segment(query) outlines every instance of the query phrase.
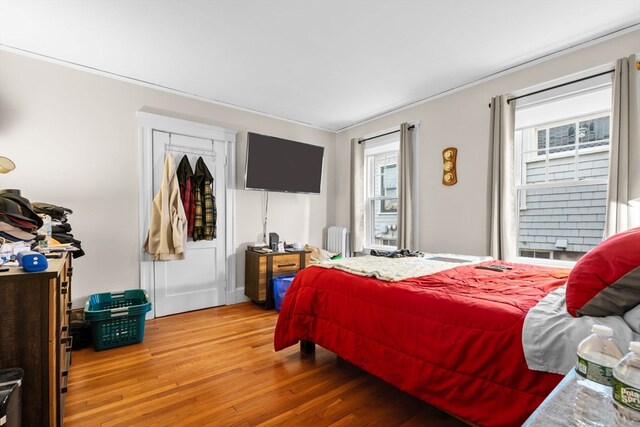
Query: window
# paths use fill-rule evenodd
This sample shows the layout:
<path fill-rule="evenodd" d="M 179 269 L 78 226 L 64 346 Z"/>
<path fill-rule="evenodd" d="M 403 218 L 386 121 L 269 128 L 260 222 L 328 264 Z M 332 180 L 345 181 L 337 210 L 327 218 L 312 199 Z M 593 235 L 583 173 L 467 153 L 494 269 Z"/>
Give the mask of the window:
<path fill-rule="evenodd" d="M 516 130 L 515 134 L 516 172 L 515 182 L 519 209 L 517 221 L 518 238 L 517 255 L 521 257 L 574 261 L 603 240 L 609 158 L 611 86 L 601 87 L 528 106 L 516 107 Z"/>
<path fill-rule="evenodd" d="M 544 156 L 548 149 L 550 154 L 575 150 L 576 146 L 576 129 L 578 129 L 578 149 L 584 149 L 609 144 L 609 135 L 610 119 L 608 115 L 592 119 L 580 121 L 576 121 L 558 126 L 539 128 L 537 130 L 537 135 L 538 155 Z"/>
<path fill-rule="evenodd" d="M 398 166 L 397 168 L 399 145 L 398 134 L 394 134 L 386 138 L 373 141 L 368 141 L 365 150 L 365 247 L 381 249 L 397 249 L 397 227 L 398 191 L 397 187 L 398 177 Z"/>

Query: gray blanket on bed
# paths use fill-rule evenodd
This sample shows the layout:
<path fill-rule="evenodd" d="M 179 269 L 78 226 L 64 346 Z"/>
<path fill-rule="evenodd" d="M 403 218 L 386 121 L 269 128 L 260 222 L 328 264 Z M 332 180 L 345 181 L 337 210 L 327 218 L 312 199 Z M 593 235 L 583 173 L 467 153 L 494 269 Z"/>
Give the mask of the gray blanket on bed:
<path fill-rule="evenodd" d="M 614 330 L 614 341 L 623 354 L 627 353 L 630 341 L 640 341 L 640 305 L 629 311 L 622 317 L 618 316 L 596 317 L 585 316 L 577 318 L 572 317 L 566 310 L 565 293 L 566 287 L 562 286 L 549 294 L 530 310 L 525 319 L 523 330 L 523 346 L 526 359 L 529 369 L 556 373 L 564 375 L 575 366 L 577 345 L 582 340 L 590 334 L 592 325 L 597 324 L 609 326 Z"/>

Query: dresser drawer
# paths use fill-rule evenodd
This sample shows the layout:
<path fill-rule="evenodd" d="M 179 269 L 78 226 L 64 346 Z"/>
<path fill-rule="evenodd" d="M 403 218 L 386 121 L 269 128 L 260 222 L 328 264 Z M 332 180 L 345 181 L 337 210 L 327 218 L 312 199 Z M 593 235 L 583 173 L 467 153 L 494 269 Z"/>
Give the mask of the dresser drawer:
<path fill-rule="evenodd" d="M 290 255 L 282 255 L 274 256 L 272 261 L 273 263 L 273 276 L 278 276 L 286 274 L 293 273 L 297 272 L 301 267 L 300 262 L 300 254 L 292 254 Z"/>

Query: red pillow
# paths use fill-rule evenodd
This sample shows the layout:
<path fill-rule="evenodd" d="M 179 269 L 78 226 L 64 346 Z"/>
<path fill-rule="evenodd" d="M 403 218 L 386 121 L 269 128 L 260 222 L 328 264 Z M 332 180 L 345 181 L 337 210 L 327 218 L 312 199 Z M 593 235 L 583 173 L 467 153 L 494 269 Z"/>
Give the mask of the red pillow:
<path fill-rule="evenodd" d="M 577 262 L 568 277 L 566 289 L 566 302 L 567 310 L 572 316 L 577 317 L 585 315 L 594 316 L 622 315 L 626 312 L 640 303 L 640 226 L 615 235 L 607 239 L 592 249 Z"/>

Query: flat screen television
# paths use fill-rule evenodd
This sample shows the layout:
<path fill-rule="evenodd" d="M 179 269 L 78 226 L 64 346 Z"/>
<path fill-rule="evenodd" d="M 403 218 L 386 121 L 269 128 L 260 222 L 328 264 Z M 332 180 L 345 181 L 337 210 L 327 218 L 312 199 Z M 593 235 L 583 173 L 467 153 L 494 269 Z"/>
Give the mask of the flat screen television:
<path fill-rule="evenodd" d="M 282 192 L 305 193 L 319 194 L 321 189 L 324 147 L 248 132 L 245 177 L 245 188 L 249 189 Z"/>

